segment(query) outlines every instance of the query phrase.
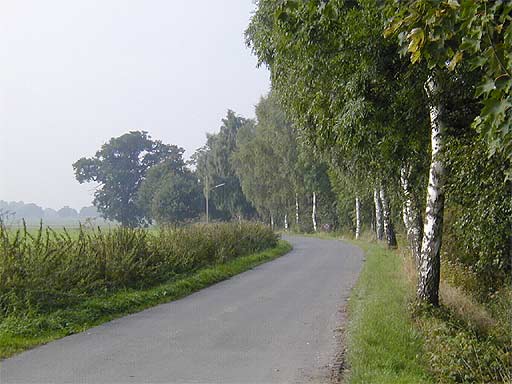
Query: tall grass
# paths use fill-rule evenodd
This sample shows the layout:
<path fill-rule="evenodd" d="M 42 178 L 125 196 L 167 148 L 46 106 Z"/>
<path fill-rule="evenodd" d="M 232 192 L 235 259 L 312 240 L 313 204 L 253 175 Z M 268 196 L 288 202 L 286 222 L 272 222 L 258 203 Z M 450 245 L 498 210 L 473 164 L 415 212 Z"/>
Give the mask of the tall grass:
<path fill-rule="evenodd" d="M 108 294 L 126 288 L 146 288 L 169 280 L 178 275 L 195 271 L 202 267 L 223 263 L 238 257 L 276 246 L 278 237 L 267 227 L 253 223 L 198 225 L 184 228 L 163 228 L 157 231 L 148 231 L 141 229 L 117 228 L 106 231 L 82 228 L 72 235 L 65 230 L 57 232 L 41 226 L 38 231 L 27 231 L 26 227 L 13 232 L 0 224 L 0 318 L 23 313 L 43 313 L 77 304 L 91 295 Z"/>

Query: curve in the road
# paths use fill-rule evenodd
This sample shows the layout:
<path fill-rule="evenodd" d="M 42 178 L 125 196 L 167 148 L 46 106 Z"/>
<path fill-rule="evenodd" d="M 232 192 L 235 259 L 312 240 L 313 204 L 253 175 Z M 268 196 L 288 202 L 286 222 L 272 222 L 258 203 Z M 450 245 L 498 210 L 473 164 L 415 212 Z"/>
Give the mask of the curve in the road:
<path fill-rule="evenodd" d="M 199 383 L 245 383 L 325 382 L 339 346 L 335 334 L 343 321 L 342 308 L 359 273 L 364 253 L 358 248 L 339 241 L 302 237 L 286 237 L 294 246 L 294 250 L 282 257 L 179 300 L 124 317 L 23 353 L 0 363 L 0 383 L 128 383 L 132 382 Z"/>

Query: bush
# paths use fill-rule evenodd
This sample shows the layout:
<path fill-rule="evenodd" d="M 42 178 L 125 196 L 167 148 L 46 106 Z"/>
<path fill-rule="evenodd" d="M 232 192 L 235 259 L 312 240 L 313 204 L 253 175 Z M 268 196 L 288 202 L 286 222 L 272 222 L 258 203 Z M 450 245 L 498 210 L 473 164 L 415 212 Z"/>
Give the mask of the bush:
<path fill-rule="evenodd" d="M 450 171 L 446 186 L 446 194 L 447 198 L 443 236 L 443 259 L 455 265 L 465 267 L 469 274 L 478 275 L 477 286 L 470 281 L 463 287 L 478 295 L 480 300 L 484 301 L 498 289 L 505 285 L 511 270 L 510 259 L 510 242 L 512 219 L 511 183 L 504 178 L 508 163 L 498 155 L 489 158 L 486 145 L 480 140 L 470 135 L 467 137 L 451 138 L 447 144 L 447 151 L 450 155 L 447 161 L 447 167 Z"/>
<path fill-rule="evenodd" d="M 427 353 L 431 371 L 439 383 L 509 383 L 512 378 L 511 372 L 512 358 L 512 350 L 506 341 L 502 340 L 502 337 L 480 331 L 456 316 L 448 307 L 438 309 L 432 309 L 420 317 L 419 321 L 425 336 Z"/>
<path fill-rule="evenodd" d="M 278 237 L 267 227 L 253 223 L 198 225 L 181 228 L 162 228 L 156 232 L 140 229 L 118 228 L 109 231 L 79 229 L 77 233 L 72 235 L 67 231 L 57 232 L 41 226 L 33 235 L 24 228 L 13 233 L 0 224 L 0 316 L 5 317 L 14 313 L 44 312 L 79 303 L 84 297 L 94 294 L 110 293 L 119 289 L 149 287 L 170 279 L 179 274 L 188 273 L 205 266 L 225 262 L 234 258 L 276 246 Z"/>

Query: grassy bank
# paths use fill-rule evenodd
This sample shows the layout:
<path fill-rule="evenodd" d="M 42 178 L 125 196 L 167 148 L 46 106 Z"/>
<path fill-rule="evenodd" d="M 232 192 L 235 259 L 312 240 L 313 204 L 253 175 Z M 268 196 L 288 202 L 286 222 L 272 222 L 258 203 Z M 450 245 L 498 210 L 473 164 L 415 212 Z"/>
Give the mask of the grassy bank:
<path fill-rule="evenodd" d="M 505 287 L 498 291 L 485 301 L 477 301 L 477 296 L 459 286 L 452 285 L 447 279 L 442 279 L 440 289 L 440 298 L 441 306 L 437 308 L 419 308 L 415 314 L 417 327 L 423 334 L 425 341 L 425 351 L 428 362 L 429 368 L 437 383 L 453 384 L 458 383 L 512 383 L 512 304 L 512 289 Z M 454 271 L 449 271 L 452 267 L 442 265 L 442 277 L 447 277 L 447 274 L 453 275 Z M 457 274 L 461 276 L 464 272 L 458 270 Z"/>
<path fill-rule="evenodd" d="M 218 264 L 200 269 L 194 272 L 175 277 L 170 281 L 148 289 L 124 289 L 111 294 L 93 296 L 76 305 L 46 313 L 26 312 L 22 314 L 13 314 L 4 318 L 0 324 L 0 357 L 4 358 L 34 346 L 71 334 L 79 332 L 91 327 L 121 316 L 139 311 L 152 306 L 181 298 L 191 293 L 228 278 L 285 254 L 292 248 L 287 242 L 279 241 L 276 247 L 258 253 L 239 257 L 222 264 Z"/>
<path fill-rule="evenodd" d="M 402 258 L 394 252 L 387 250 L 380 245 L 363 242 L 353 242 L 365 250 L 366 261 L 349 303 L 348 352 L 347 360 L 349 371 L 346 378 L 349 383 L 394 383 L 430 383 L 423 359 L 423 341 L 420 334 L 415 328 L 408 307 L 411 298 L 412 290 L 404 274 Z"/>

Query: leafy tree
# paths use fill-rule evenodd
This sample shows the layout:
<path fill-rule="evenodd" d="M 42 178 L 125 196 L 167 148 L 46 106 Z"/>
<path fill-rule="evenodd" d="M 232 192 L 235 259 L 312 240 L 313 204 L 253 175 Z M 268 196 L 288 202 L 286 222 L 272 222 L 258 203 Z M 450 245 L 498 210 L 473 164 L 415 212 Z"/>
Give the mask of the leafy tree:
<path fill-rule="evenodd" d="M 449 175 L 446 185 L 447 197 L 447 225 L 444 230 L 445 245 L 443 255 L 447 260 L 463 265 L 478 275 L 479 284 L 476 288 L 481 298 L 493 293 L 498 285 L 504 282 L 512 267 L 510 258 L 511 246 L 510 241 L 512 221 L 512 200 L 503 197 L 510 194 L 510 185 L 505 181 L 506 161 L 503 155 L 496 154 L 489 159 L 486 142 L 473 131 L 469 131 L 462 135 L 450 138 L 447 144 Z"/>
<path fill-rule="evenodd" d="M 51 208 L 45 208 L 44 211 L 44 217 L 45 221 L 50 221 L 55 220 L 59 218 L 57 211 Z"/>
<path fill-rule="evenodd" d="M 290 123 L 285 117 L 283 112 L 276 103 L 276 99 L 272 95 L 262 98 L 256 107 L 257 122 L 255 129 L 243 131 L 239 134 L 237 144 L 238 149 L 233 156 L 233 162 L 236 173 L 240 179 L 243 192 L 263 217 L 270 217 L 271 223 L 280 216 L 286 221 L 288 217 L 288 209 L 291 205 L 296 192 L 296 180 L 294 180 L 294 166 L 297 162 L 297 147 L 295 137 Z"/>
<path fill-rule="evenodd" d="M 136 194 L 149 168 L 166 160 L 172 163 L 177 167 L 184 167 L 184 162 L 182 156 L 184 150 L 174 145 L 167 145 L 158 140 L 152 140 L 148 133 L 143 131 L 132 131 L 119 137 L 113 138 L 101 147 L 92 158 L 81 158 L 73 164 L 76 179 L 81 183 L 88 182 L 97 182 L 99 186 L 95 193 L 93 204 L 105 218 L 118 221 L 124 226 L 133 227 L 144 223 L 144 212 L 136 204 Z"/>
<path fill-rule="evenodd" d="M 154 219 L 159 223 L 171 223 L 175 224 L 184 222 L 195 218 L 199 216 L 202 209 L 202 199 L 201 186 L 196 175 L 189 170 L 183 167 L 176 168 L 174 162 L 170 161 L 163 162 L 150 168 L 145 179 L 140 186 L 137 196 L 137 204 L 145 213 L 146 218 L 150 220 Z"/>
<path fill-rule="evenodd" d="M 74 218 L 74 219 L 78 218 L 78 212 L 74 209 L 68 206 L 64 206 L 64 207 L 58 210 L 57 213 L 59 217 L 64 218 Z"/>
<path fill-rule="evenodd" d="M 453 70 L 462 63 L 467 63 L 467 67 L 477 71 L 481 84 L 475 89 L 475 96 L 481 99 L 483 105 L 479 115 L 475 117 L 474 126 L 480 132 L 487 143 L 491 154 L 500 153 L 508 160 L 508 177 L 511 178 L 512 142 L 511 118 L 512 114 L 512 54 L 512 5 L 510 1 L 464 0 L 435 1 L 429 0 L 409 0 L 400 2 L 388 1 L 390 21 L 385 34 L 398 36 L 404 53 L 409 53 L 413 64 L 425 60 L 432 69 L 436 68 Z"/>
<path fill-rule="evenodd" d="M 203 182 L 205 197 L 208 192 L 211 201 L 217 210 L 224 211 L 226 216 L 230 218 L 234 218 L 251 217 L 255 213 L 254 208 L 247 200 L 242 190 L 239 178 L 236 174 L 231 161 L 232 154 L 237 150 L 237 136 L 241 130 L 251 130 L 253 123 L 252 121 L 236 115 L 234 111 L 228 110 L 226 118 L 222 119 L 222 124 L 219 133 L 207 135 L 207 143 L 194 154 L 193 159 L 196 169 L 197 174 Z M 223 184 L 223 186 L 210 195 L 210 191 L 205 190 L 217 185 Z"/>
<path fill-rule="evenodd" d="M 428 143 L 425 99 L 422 82 L 411 84 L 410 78 L 425 76 L 420 69 L 409 69 L 405 60 L 401 59 L 394 44 L 385 40 L 382 35 L 385 20 L 378 2 L 364 0 L 356 1 L 285 1 L 263 0 L 258 2 L 258 8 L 247 31 L 247 41 L 261 62 L 270 67 L 273 88 L 301 131 L 302 136 L 324 153 L 338 166 L 346 161 L 357 168 L 357 173 L 365 175 L 367 184 L 372 184 L 378 189 L 390 189 L 389 185 L 398 180 L 401 167 L 422 170 L 425 159 L 424 155 Z M 388 239 L 394 238 L 389 232 Z"/>
<path fill-rule="evenodd" d="M 99 213 L 95 206 L 89 206 L 87 207 L 82 207 L 80 210 L 79 215 L 80 219 L 96 218 L 99 217 Z"/>

